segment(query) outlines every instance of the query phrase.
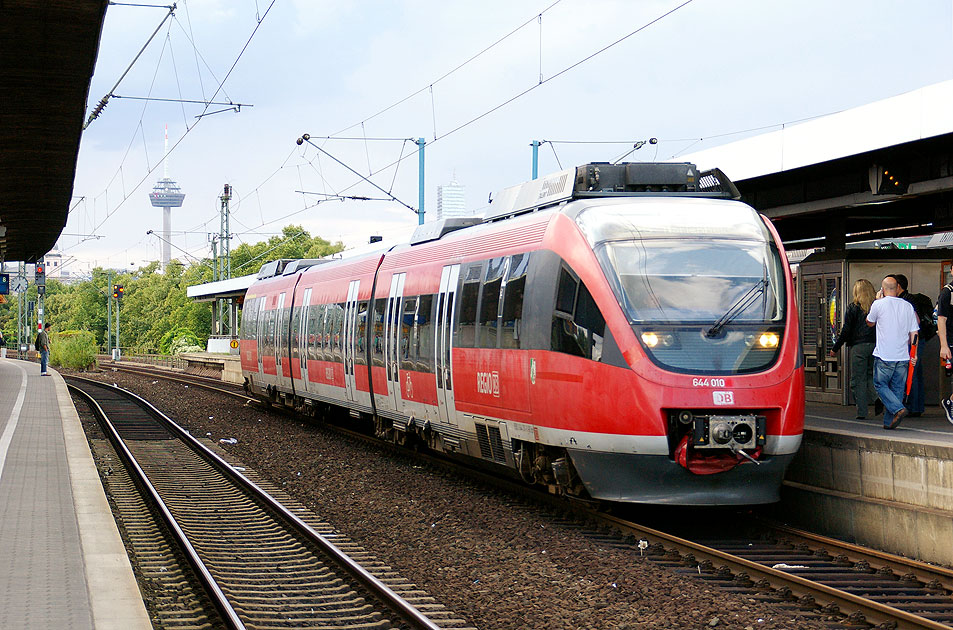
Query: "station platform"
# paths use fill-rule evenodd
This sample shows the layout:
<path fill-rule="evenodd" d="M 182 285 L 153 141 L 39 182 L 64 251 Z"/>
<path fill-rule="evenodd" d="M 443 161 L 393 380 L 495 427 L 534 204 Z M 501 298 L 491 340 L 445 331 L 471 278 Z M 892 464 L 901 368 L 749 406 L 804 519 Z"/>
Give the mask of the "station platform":
<path fill-rule="evenodd" d="M 49 376 L 40 376 L 39 364 L 7 358 L 0 360 L 0 629 L 94 628 L 99 629 L 146 630 L 152 628 L 79 419 L 62 377 L 52 369 Z"/>
<path fill-rule="evenodd" d="M 881 417 L 855 418 L 855 407 L 811 402 L 807 404 L 803 442 L 785 477 L 781 503 L 777 507 L 779 518 L 829 535 L 929 562 L 953 567 L 953 424 L 947 421 L 940 406 L 928 406 L 922 417 L 904 419 L 896 430 L 884 430 Z"/>

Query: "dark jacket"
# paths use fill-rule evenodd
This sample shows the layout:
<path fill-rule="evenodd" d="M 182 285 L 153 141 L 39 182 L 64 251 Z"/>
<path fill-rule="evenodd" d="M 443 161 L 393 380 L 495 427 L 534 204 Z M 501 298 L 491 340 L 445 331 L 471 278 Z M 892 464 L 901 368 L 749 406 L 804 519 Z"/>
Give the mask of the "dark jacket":
<path fill-rule="evenodd" d="M 875 327 L 867 326 L 866 315 L 858 304 L 851 302 L 847 309 L 844 319 L 843 325 L 834 345 L 831 350 L 836 353 L 844 344 L 851 346 L 861 343 L 876 343 L 876 331 Z"/>

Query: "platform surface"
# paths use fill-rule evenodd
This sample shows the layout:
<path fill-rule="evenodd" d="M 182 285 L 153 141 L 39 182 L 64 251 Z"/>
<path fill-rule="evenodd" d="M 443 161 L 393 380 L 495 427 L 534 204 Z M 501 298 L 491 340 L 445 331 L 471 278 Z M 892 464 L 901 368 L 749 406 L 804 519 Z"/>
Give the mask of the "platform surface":
<path fill-rule="evenodd" d="M 79 419 L 62 378 L 52 369 L 50 376 L 40 376 L 38 364 L 4 358 L 0 362 L 0 629 L 38 628 L 143 630 L 152 628 L 114 520 L 111 513 Z"/>
<path fill-rule="evenodd" d="M 948 422 L 941 407 L 928 405 L 922 416 L 917 418 L 904 418 L 899 427 L 893 430 L 887 430 L 883 428 L 882 416 L 873 417 L 869 416 L 864 420 L 855 419 L 856 410 L 855 406 L 849 406 L 812 402 L 808 402 L 805 411 L 805 429 L 831 433 L 845 434 L 911 443 L 931 444 L 953 447 L 953 424 Z"/>

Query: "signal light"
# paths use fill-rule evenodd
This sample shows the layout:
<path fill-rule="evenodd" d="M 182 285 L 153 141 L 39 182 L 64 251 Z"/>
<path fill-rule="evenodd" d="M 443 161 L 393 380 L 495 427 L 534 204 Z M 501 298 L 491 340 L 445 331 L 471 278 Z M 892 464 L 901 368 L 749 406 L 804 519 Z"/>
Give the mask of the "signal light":
<path fill-rule="evenodd" d="M 37 262 L 35 265 L 35 281 L 38 286 L 45 285 L 45 264 L 42 262 Z"/>
<path fill-rule="evenodd" d="M 902 168 L 895 164 L 893 165 L 874 165 L 870 171 L 870 184 L 871 192 L 876 195 L 890 194 L 894 194 L 898 195 L 907 193 L 908 183 L 906 175 Z"/>
<path fill-rule="evenodd" d="M 124 286 L 122 285 L 117 285 L 118 295 L 118 299 L 122 298 L 124 294 Z"/>
<path fill-rule="evenodd" d="M 114 284 L 112 288 L 112 296 L 113 298 L 118 300 L 120 296 L 119 288 L 119 284 Z"/>

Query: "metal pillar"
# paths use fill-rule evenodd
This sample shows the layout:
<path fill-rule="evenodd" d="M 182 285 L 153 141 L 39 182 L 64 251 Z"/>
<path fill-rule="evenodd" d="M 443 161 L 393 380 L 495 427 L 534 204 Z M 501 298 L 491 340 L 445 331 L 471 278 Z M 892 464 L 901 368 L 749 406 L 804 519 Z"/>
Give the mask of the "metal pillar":
<path fill-rule="evenodd" d="M 107 270 L 107 283 L 106 287 L 107 309 L 107 329 L 106 333 L 107 347 L 107 353 L 111 358 L 112 351 L 112 280 L 111 270 Z"/>
<path fill-rule="evenodd" d="M 17 332 L 18 352 L 22 350 L 26 345 L 30 343 L 30 338 L 28 332 L 28 325 L 26 299 L 27 291 L 26 287 L 18 295 L 18 321 Z M 26 278 L 26 267 L 24 262 L 20 262 L 18 266 L 18 277 Z"/>
<path fill-rule="evenodd" d="M 418 145 L 419 165 L 419 187 L 418 224 L 424 225 L 425 209 L 424 211 L 425 189 L 425 150 L 426 140 L 422 137 L 417 139 L 416 144 Z"/>
<path fill-rule="evenodd" d="M 538 153 L 540 142 L 534 139 L 531 144 L 532 148 L 532 179 L 534 180 L 538 178 Z"/>
<path fill-rule="evenodd" d="M 230 254 L 229 203 L 232 190 L 230 185 L 226 183 L 223 188 L 223 193 L 220 198 L 221 202 L 220 225 L 221 266 L 219 276 L 220 280 L 231 279 Z M 233 334 L 234 322 L 230 307 L 233 299 L 219 301 L 219 316 L 221 321 L 219 334 Z M 227 301 L 229 308 L 224 308 Z"/>
<path fill-rule="evenodd" d="M 116 342 L 115 347 L 117 351 L 117 357 L 121 357 L 121 351 L 119 331 L 120 309 L 120 303 L 121 301 L 117 299 L 116 302 L 116 321 L 115 328 Z"/>

